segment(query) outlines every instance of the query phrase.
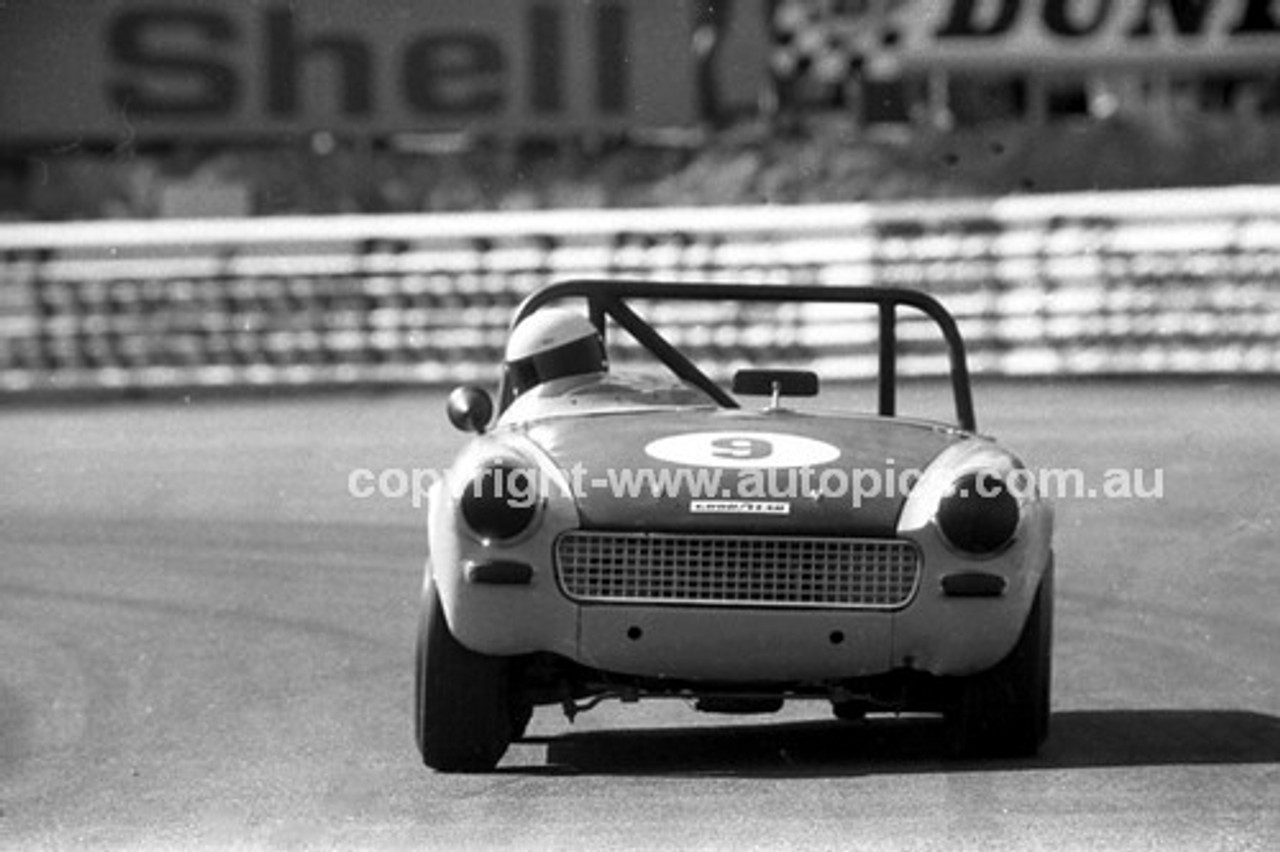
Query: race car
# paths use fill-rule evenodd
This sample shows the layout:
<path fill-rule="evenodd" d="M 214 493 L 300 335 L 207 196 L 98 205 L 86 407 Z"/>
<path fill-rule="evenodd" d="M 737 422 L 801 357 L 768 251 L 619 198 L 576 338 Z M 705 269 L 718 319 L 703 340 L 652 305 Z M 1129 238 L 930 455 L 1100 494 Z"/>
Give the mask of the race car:
<path fill-rule="evenodd" d="M 450 422 L 473 436 L 429 493 L 429 547 L 416 652 L 415 733 L 424 763 L 441 772 L 493 770 L 541 705 L 560 705 L 569 719 L 605 700 L 684 699 L 707 713 L 770 713 L 795 700 L 826 701 L 840 720 L 920 712 L 941 715 L 955 753 L 976 757 L 1034 755 L 1049 728 L 1053 591 L 1052 508 L 1019 458 L 977 430 L 963 343 L 954 319 L 934 297 L 898 288 L 573 279 L 548 285 L 527 297 L 514 313 L 495 399 L 478 386 L 457 387 L 447 401 Z M 798 305 L 814 316 L 859 304 L 874 317 L 877 379 L 873 411 L 830 409 L 815 371 L 767 363 L 743 363 L 717 381 L 644 315 L 678 316 L 696 304 L 772 309 Z M 903 317 L 936 327 L 949 368 L 954 421 L 906 418 L 896 411 Z M 659 368 L 629 373 L 615 362 L 640 363 L 639 354 Z"/>

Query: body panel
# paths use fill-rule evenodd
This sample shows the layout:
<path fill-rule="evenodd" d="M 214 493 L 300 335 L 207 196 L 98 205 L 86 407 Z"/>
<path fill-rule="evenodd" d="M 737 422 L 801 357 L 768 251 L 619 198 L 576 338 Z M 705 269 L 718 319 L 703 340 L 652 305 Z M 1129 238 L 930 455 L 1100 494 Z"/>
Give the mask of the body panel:
<path fill-rule="evenodd" d="M 728 682 L 809 682 L 873 675 L 890 669 L 893 619 L 888 613 L 817 610 L 743 610 L 689 607 L 613 605 L 582 607 L 580 638 L 576 661 L 604 671 L 649 677 Z"/>
<path fill-rule="evenodd" d="M 946 428 L 904 424 L 870 417 L 819 416 L 788 411 L 755 411 L 675 408 L 644 411 L 598 412 L 577 417 L 555 416 L 530 421 L 521 427 L 575 483 L 582 526 L 587 529 L 616 530 L 659 528 L 670 531 L 785 531 L 791 534 L 888 536 L 894 531 L 905 495 L 897 481 L 883 482 L 882 471 L 922 471 L 937 454 L 957 440 L 959 434 Z M 769 500 L 785 504 L 785 511 L 751 516 L 697 512 L 690 503 L 697 500 Z M 813 454 L 814 464 L 779 464 L 775 458 L 786 449 L 795 449 Z M 684 463 L 657 454 L 656 445 L 684 440 Z M 877 482 L 889 486 L 870 491 Z"/>

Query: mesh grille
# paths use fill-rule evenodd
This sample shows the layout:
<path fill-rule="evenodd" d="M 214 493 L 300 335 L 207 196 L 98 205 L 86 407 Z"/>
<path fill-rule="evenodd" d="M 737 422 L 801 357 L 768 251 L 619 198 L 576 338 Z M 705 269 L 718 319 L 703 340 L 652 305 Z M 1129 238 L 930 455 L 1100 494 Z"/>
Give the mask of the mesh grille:
<path fill-rule="evenodd" d="M 590 532 L 572 532 L 561 536 L 556 542 L 556 572 L 566 595 L 580 601 L 611 602 L 653 602 L 753 606 L 830 607 L 884 609 L 903 607 L 913 595 L 919 575 L 918 551 L 912 543 L 898 540 Z"/>

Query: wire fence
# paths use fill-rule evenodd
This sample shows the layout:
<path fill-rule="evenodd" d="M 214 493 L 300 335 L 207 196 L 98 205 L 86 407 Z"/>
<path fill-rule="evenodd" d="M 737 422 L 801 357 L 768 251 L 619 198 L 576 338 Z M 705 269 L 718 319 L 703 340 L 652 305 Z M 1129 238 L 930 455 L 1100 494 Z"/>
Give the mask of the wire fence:
<path fill-rule="evenodd" d="M 907 286 L 934 294 L 957 316 L 977 375 L 1276 374 L 1280 363 L 1280 188 L 1247 187 L 1225 190 L 1011 198 L 994 201 L 832 206 L 265 219 L 0 225 L 0 393 L 281 386 L 436 384 L 493 380 L 512 309 L 542 283 L 572 277 L 631 277 L 655 279 Z M 712 304 L 693 307 L 647 306 L 651 319 L 710 373 L 723 376 L 740 365 L 806 364 L 828 379 L 857 379 L 875 374 L 876 319 L 869 313 L 803 305 L 770 307 Z M 943 344 L 908 316 L 899 332 L 902 374 L 937 376 L 947 370 Z"/>

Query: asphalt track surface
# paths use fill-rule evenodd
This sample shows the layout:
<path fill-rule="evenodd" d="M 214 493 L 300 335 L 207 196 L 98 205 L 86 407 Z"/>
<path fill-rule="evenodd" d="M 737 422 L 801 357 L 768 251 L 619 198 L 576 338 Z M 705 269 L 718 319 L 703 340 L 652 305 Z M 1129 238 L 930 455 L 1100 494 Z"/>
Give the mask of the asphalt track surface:
<path fill-rule="evenodd" d="M 1280 849 L 1280 567 L 1277 563 L 1280 384 L 1081 383 L 1060 385 L 998 384 L 977 388 L 979 422 L 1038 466 L 1081 467 L 1096 485 L 1109 468 L 1163 470 L 1163 498 L 1059 501 L 1057 644 L 1052 737 L 1041 758 L 1018 762 L 957 762 L 946 758 L 937 724 L 924 718 L 837 723 L 820 704 L 797 704 L 769 717 L 707 717 L 680 703 L 607 704 L 569 724 L 557 710 L 539 709 L 528 740 L 514 746 L 495 774 L 435 775 L 420 765 L 411 737 L 411 665 L 424 537 L 422 513 L 406 500 L 352 498 L 346 488 L 351 470 L 442 466 L 462 440 L 445 425 L 440 394 L 123 403 L 0 410 L 0 847 L 17 849 L 324 848 L 421 849 L 1195 849 Z"/>

